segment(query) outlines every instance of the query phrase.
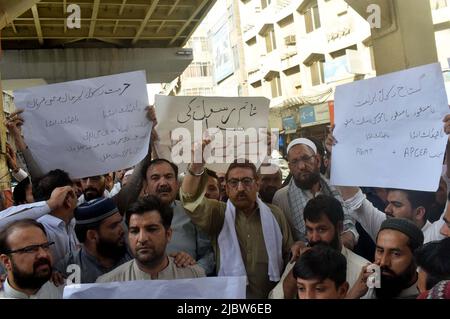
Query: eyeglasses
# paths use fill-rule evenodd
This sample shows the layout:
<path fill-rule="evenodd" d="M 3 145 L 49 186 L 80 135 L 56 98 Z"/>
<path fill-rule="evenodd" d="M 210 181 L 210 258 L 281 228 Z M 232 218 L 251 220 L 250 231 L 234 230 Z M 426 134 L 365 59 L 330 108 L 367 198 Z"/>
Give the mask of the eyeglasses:
<path fill-rule="evenodd" d="M 244 177 L 246 178 L 238 179 L 233 179 L 227 180 L 227 184 L 231 187 L 233 188 L 237 188 L 240 182 L 241 183 L 242 183 L 244 187 L 249 187 L 253 185 L 254 179 L 249 177 Z"/>
<path fill-rule="evenodd" d="M 312 156 L 303 156 L 299 158 L 295 159 L 289 161 L 289 164 L 293 165 L 297 165 L 303 162 L 303 163 L 307 164 L 311 164 L 312 163 L 312 159 L 316 156 L 314 155 L 310 155 Z"/>
<path fill-rule="evenodd" d="M 23 248 L 10 251 L 7 252 L 7 254 L 20 253 L 24 253 L 29 254 L 36 253 L 40 250 L 38 249 L 41 248 L 46 251 L 47 251 L 51 248 L 49 247 L 55 244 L 55 242 L 48 242 L 46 243 L 45 243 L 37 245 L 31 245 Z"/>

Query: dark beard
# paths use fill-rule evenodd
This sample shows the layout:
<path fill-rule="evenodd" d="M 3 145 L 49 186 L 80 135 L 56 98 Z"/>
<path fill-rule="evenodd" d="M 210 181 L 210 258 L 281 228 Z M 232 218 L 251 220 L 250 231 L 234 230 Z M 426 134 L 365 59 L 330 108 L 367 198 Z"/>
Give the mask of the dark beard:
<path fill-rule="evenodd" d="M 399 296 L 402 291 L 410 286 L 416 272 L 416 267 L 414 263 L 411 263 L 409 267 L 400 275 L 390 276 L 383 275 L 382 271 L 386 271 L 392 274 L 394 273 L 391 270 L 383 267 L 380 269 L 381 273 L 380 288 L 376 288 L 375 291 L 377 299 L 393 299 Z"/>
<path fill-rule="evenodd" d="M 301 189 L 304 190 L 308 190 L 310 189 L 316 184 L 320 181 L 320 173 L 318 170 L 317 172 L 309 173 L 309 177 L 303 180 L 298 180 L 298 179 L 294 177 L 294 181 L 296 186 Z"/>
<path fill-rule="evenodd" d="M 278 190 L 278 188 L 273 186 L 269 186 L 265 188 L 260 190 L 259 193 L 260 196 L 263 201 L 267 203 L 272 203 L 273 198 L 275 194 Z"/>
<path fill-rule="evenodd" d="M 99 241 L 96 246 L 97 252 L 100 256 L 113 259 L 113 260 L 118 261 L 125 256 L 126 250 L 127 252 L 126 246 L 125 244 L 121 245 L 117 243 L 105 240 L 100 238 Z"/>
<path fill-rule="evenodd" d="M 25 273 L 18 269 L 17 265 L 12 261 L 12 271 L 14 282 L 19 288 L 24 289 L 30 289 L 37 290 L 41 288 L 50 278 L 52 274 L 51 265 L 50 261 L 45 258 L 41 258 L 33 264 L 33 273 Z M 36 274 L 36 268 L 42 264 L 46 264 L 50 267 L 50 271 L 46 274 Z"/>
<path fill-rule="evenodd" d="M 317 245 L 323 245 L 328 246 L 340 252 L 340 240 L 339 235 L 336 231 L 336 233 L 334 237 L 330 243 L 329 243 L 322 241 L 313 242 L 309 242 L 309 246 L 312 247 L 316 246 Z"/>
<path fill-rule="evenodd" d="M 92 188 L 88 188 L 84 190 L 83 194 L 86 202 L 91 201 L 91 200 L 99 198 L 103 196 L 103 194 L 100 194 L 96 189 Z M 88 197 L 88 191 L 90 191 Z"/>

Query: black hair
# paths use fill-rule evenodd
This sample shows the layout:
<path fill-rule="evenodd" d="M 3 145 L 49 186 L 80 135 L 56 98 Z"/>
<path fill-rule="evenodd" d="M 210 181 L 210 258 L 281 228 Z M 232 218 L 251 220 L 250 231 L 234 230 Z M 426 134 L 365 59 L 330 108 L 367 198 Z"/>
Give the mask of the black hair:
<path fill-rule="evenodd" d="M 161 202 L 159 198 L 153 195 L 149 195 L 140 199 L 134 203 L 127 209 L 126 214 L 126 224 L 128 228 L 129 226 L 130 217 L 135 214 L 138 215 L 142 215 L 145 213 L 153 211 L 158 211 L 160 215 L 163 225 L 166 230 L 171 226 L 173 215 L 173 209 L 168 205 Z"/>
<path fill-rule="evenodd" d="M 165 163 L 169 164 L 172 168 L 174 172 L 176 179 L 178 176 L 178 167 L 173 163 L 167 160 L 162 158 L 157 158 L 159 159 L 154 159 L 150 161 L 146 161 L 143 166 L 141 171 L 142 177 L 145 181 L 147 177 L 147 170 L 153 165 Z"/>
<path fill-rule="evenodd" d="M 417 265 L 425 271 L 427 275 L 426 284 L 426 289 L 430 289 L 442 280 L 450 280 L 450 237 L 439 241 L 429 242 L 418 248 L 414 253 L 416 262 Z"/>
<path fill-rule="evenodd" d="M 8 254 L 11 249 L 8 242 L 8 239 L 10 235 L 14 230 L 18 229 L 22 229 L 30 227 L 35 227 L 39 228 L 43 232 L 46 237 L 46 232 L 44 226 L 40 223 L 36 221 L 33 219 L 21 219 L 23 220 L 18 220 L 11 223 L 7 225 L 7 227 L 0 232 L 0 254 Z"/>
<path fill-rule="evenodd" d="M 322 215 L 326 216 L 335 227 L 344 220 L 344 212 L 341 203 L 335 198 L 331 196 L 325 195 L 318 195 L 318 196 L 308 201 L 304 209 L 303 213 L 305 222 L 307 220 L 313 222 L 319 221 Z"/>
<path fill-rule="evenodd" d="M 218 181 L 219 181 L 219 177 L 217 175 L 215 171 L 205 168 L 205 173 L 206 171 L 207 175 L 214 178 Z"/>
<path fill-rule="evenodd" d="M 29 176 L 21 181 L 14 187 L 13 194 L 14 205 L 16 205 L 16 206 L 21 204 L 26 203 L 26 190 L 27 188 L 31 183 Z"/>
<path fill-rule="evenodd" d="M 225 175 L 225 180 L 229 180 L 228 179 L 229 172 L 233 169 L 238 168 L 246 168 L 252 170 L 253 176 L 256 179 L 258 179 L 257 171 L 255 165 L 247 159 L 235 159 L 229 166 Z"/>
<path fill-rule="evenodd" d="M 299 278 L 308 280 L 315 279 L 322 281 L 328 279 L 332 280 L 337 288 L 346 282 L 347 264 L 346 258 L 338 251 L 324 244 L 319 244 L 303 253 L 297 261 L 293 269 L 293 275 L 295 279 Z"/>
<path fill-rule="evenodd" d="M 33 183 L 33 195 L 36 202 L 41 201 L 48 200 L 50 197 L 53 190 L 58 187 L 69 186 L 73 186 L 73 182 L 70 178 L 67 172 L 60 169 L 56 169 L 49 172 L 39 179 L 37 182 Z"/>

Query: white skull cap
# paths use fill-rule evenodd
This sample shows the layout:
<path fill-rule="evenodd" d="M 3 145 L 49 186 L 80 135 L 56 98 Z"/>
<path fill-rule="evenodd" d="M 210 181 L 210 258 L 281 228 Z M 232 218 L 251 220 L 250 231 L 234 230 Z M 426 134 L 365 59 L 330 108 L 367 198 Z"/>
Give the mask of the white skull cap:
<path fill-rule="evenodd" d="M 306 138 L 297 138 L 290 142 L 287 148 L 287 153 L 289 153 L 290 149 L 295 146 L 297 145 L 301 145 L 301 144 L 309 146 L 314 152 L 314 154 L 317 154 L 317 148 L 315 144 L 310 140 Z"/>

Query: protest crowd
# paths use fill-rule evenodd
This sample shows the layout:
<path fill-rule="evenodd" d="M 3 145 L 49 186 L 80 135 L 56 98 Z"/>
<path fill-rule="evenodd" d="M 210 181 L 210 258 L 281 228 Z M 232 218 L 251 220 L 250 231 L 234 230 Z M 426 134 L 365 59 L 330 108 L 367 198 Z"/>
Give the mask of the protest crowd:
<path fill-rule="evenodd" d="M 271 172 L 264 171 L 265 164 L 256 166 L 250 160 L 234 159 L 225 172 L 215 172 L 207 168 L 205 156 L 199 161 L 191 161 L 184 171 L 169 158 L 160 158 L 156 150 L 163 137 L 157 134 L 158 120 L 153 106 L 146 108 L 147 121 L 152 121 L 150 143 L 146 157 L 138 164 L 105 174 L 75 178 L 58 166 L 44 172 L 38 165 L 22 133 L 22 127 L 27 125 L 22 109 L 15 112 L 7 119 L 6 125 L 15 142 L 16 148 L 8 147 L 8 165 L 17 183 L 13 191 L 14 206 L 0 208 L 0 245 L 1 281 L 0 298 L 30 298 L 57 299 L 63 297 L 64 288 L 74 283 L 120 283 L 141 280 L 173 280 L 245 276 L 246 297 L 250 299 L 391 299 L 395 298 L 450 299 L 450 142 L 446 148 L 439 190 L 432 192 L 393 188 L 379 188 L 336 186 L 329 181 L 334 146 L 339 144 L 331 128 L 327 139 L 323 141 L 299 138 L 292 140 L 287 148 L 286 155 L 290 176 L 283 181 L 280 168 L 270 164 Z M 205 136 L 201 142 L 194 143 L 192 153 L 204 154 L 212 139 Z M 443 119 L 443 132 L 450 135 L 450 114 Z M 90 163 L 76 163 L 85 166 Z"/>

